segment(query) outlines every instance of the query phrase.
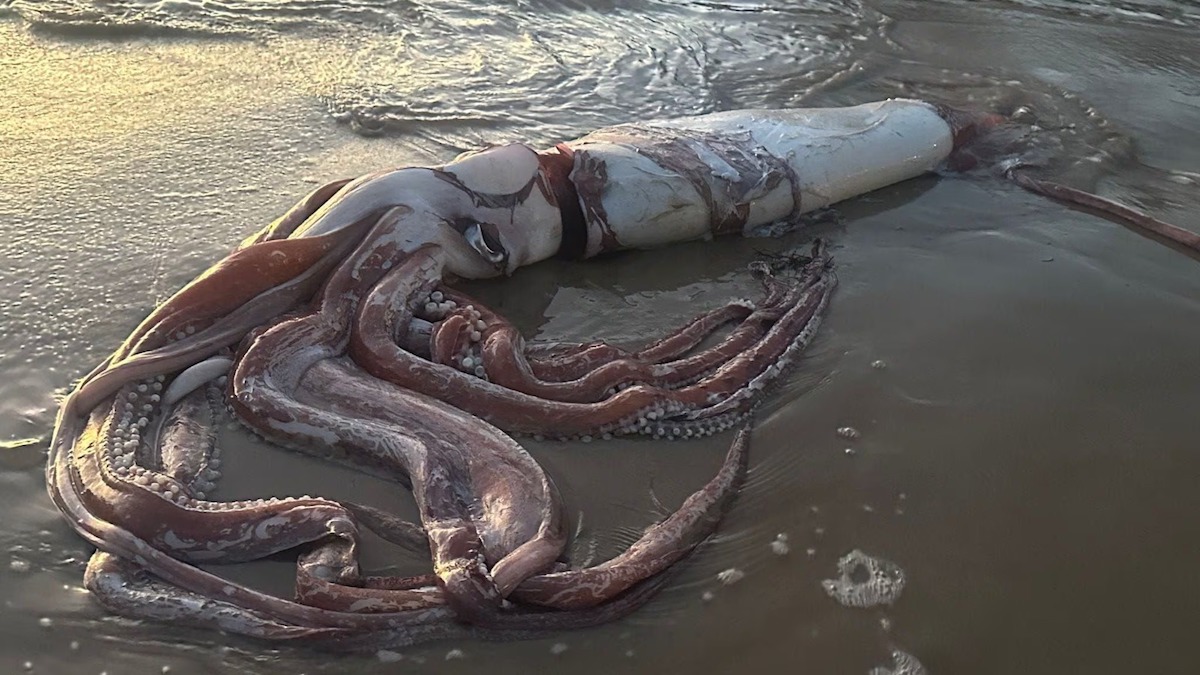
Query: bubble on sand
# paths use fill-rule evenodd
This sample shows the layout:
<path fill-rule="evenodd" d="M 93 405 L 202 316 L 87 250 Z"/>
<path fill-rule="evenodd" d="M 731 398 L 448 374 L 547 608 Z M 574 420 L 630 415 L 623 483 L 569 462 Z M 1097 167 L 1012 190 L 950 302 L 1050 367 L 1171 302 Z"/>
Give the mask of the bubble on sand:
<path fill-rule="evenodd" d="M 838 428 L 836 432 L 839 437 L 846 440 L 856 440 L 861 438 L 861 433 L 853 427 L 847 426 Z"/>
<path fill-rule="evenodd" d="M 381 649 L 376 652 L 376 658 L 382 663 L 393 663 L 401 661 L 404 657 L 401 653 L 394 651 L 385 649 Z"/>
<path fill-rule="evenodd" d="M 912 655 L 900 650 L 893 650 L 891 654 L 892 660 L 892 665 L 890 668 L 885 666 L 879 666 L 872 669 L 868 675 L 927 675 L 927 671 L 923 665 Z"/>
<path fill-rule="evenodd" d="M 788 544 L 788 535 L 784 533 L 778 533 L 770 544 L 770 549 L 773 554 L 780 556 L 786 555 L 790 552 L 790 548 Z"/>
<path fill-rule="evenodd" d="M 741 569 L 731 567 L 718 573 L 717 578 L 721 583 L 728 586 L 736 583 L 740 581 L 745 577 L 745 573 Z"/>
<path fill-rule="evenodd" d="M 903 570 L 897 565 L 886 560 L 871 557 L 856 549 L 838 560 L 838 578 L 823 581 L 822 585 L 828 595 L 845 607 L 867 608 L 894 603 L 903 589 L 906 579 Z"/>

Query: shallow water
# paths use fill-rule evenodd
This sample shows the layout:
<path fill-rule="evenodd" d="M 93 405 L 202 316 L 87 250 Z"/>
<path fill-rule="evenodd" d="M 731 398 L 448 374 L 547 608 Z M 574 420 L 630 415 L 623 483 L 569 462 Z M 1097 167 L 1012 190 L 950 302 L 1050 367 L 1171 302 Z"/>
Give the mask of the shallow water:
<path fill-rule="evenodd" d="M 635 340 L 753 288 L 744 266 L 760 250 L 783 250 L 822 235 L 833 244 L 841 283 L 807 359 L 769 399 L 754 433 L 751 478 L 716 539 L 698 551 L 658 600 L 620 624 L 517 644 L 441 643 L 391 654 L 337 657 L 105 616 L 79 587 L 87 552 L 45 496 L 41 467 L 58 395 L 116 345 L 148 310 L 315 184 L 388 166 L 437 162 L 484 143 L 518 140 L 544 144 L 625 120 L 735 108 L 844 104 L 900 94 L 1027 112 L 1047 171 L 1200 231 L 1200 9 L 1188 2 L 1029 0 L 978 2 L 591 2 L 539 0 L 523 3 L 257 0 L 187 1 L 0 0 L 0 317 L 1 547 L 0 672 L 78 673 L 363 672 L 757 672 L 776 667 L 820 673 L 867 673 L 903 649 L 933 673 L 1195 673 L 1191 642 L 1200 624 L 1200 494 L 1192 484 L 1199 473 L 1200 271 L 1194 260 L 1103 220 L 1047 202 L 987 176 L 920 178 L 841 205 L 836 218 L 782 238 L 695 244 L 577 264 L 550 262 L 475 290 L 541 338 Z M 614 553 L 711 475 L 729 438 L 689 442 L 525 443 L 559 485 L 582 528 L 577 555 Z M 408 509 L 403 490 L 376 479 L 232 437 L 220 498 L 316 492 Z M 854 548 L 898 564 L 907 582 L 893 606 L 843 608 L 821 588 Z M 230 570 L 239 578 L 284 590 L 291 571 L 280 561 Z M 387 569 L 394 553 L 380 545 L 368 550 L 367 565 Z M 727 587 L 715 575 L 733 566 L 747 576 Z M 787 533 L 790 553 L 776 556 L 769 544 Z M 835 434 L 844 425 L 862 432 L 851 444 Z"/>

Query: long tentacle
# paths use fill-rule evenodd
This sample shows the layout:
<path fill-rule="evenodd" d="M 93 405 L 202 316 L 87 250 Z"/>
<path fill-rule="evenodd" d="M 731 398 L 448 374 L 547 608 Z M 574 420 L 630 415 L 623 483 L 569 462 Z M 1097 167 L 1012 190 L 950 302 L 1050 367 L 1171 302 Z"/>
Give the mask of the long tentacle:
<path fill-rule="evenodd" d="M 1005 174 L 1016 184 L 1029 191 L 1057 201 L 1098 213 L 1112 220 L 1129 226 L 1140 232 L 1152 235 L 1177 245 L 1193 256 L 1200 255 L 1200 235 L 1154 217 L 1139 210 L 1101 196 L 1058 183 L 1035 178 L 1023 171 L 1013 170 Z"/>
<path fill-rule="evenodd" d="M 456 298 L 463 309 L 478 317 L 475 327 L 480 328 L 478 353 L 456 354 L 446 359 L 434 350 L 432 361 L 462 367 L 464 371 L 482 375 L 499 385 L 540 398 L 565 402 L 590 403 L 601 400 L 618 388 L 638 383 L 667 388 L 675 388 L 691 382 L 720 365 L 761 338 L 772 320 L 779 318 L 770 311 L 781 299 L 770 294 L 755 308 L 747 302 L 734 302 L 701 315 L 683 327 L 641 350 L 627 351 L 598 342 L 573 352 L 568 360 L 557 355 L 545 361 L 530 357 L 521 334 L 512 324 L 484 306 L 447 291 L 446 296 Z M 739 325 L 719 344 L 682 359 L 681 357 L 722 326 L 736 321 Z M 432 332 L 431 340 L 436 342 L 442 333 L 454 332 L 456 327 L 441 321 Z M 471 360 L 464 367 L 463 358 Z M 568 380 L 563 375 L 575 375 Z"/>
<path fill-rule="evenodd" d="M 529 578 L 518 587 L 512 597 L 525 602 L 565 610 L 592 607 L 607 601 L 638 583 L 664 571 L 688 554 L 712 534 L 731 504 L 744 478 L 748 457 L 749 429 L 742 429 L 737 433 L 720 471 L 702 488 L 688 497 L 678 510 L 666 519 L 650 528 L 624 552 L 610 560 L 590 568 L 549 573 Z"/>
<path fill-rule="evenodd" d="M 779 374 L 778 360 L 794 352 L 799 337 L 806 343 L 834 285 L 824 254 L 810 263 L 800 281 L 786 291 L 779 306 L 759 310 L 778 317 L 761 339 L 695 383 L 672 390 L 638 383 L 593 403 L 563 402 L 532 396 L 419 357 L 399 346 L 395 338 L 411 320 L 413 312 L 439 274 L 436 267 L 418 271 L 419 262 L 415 257 L 391 272 L 376 285 L 358 310 L 349 353 L 372 375 L 435 397 L 476 414 L 508 430 L 536 434 L 574 435 L 632 433 L 687 436 L 718 431 L 735 423 L 765 383 Z M 711 426 L 696 424 L 673 426 L 670 420 L 689 412 L 690 420 L 713 419 Z M 724 402 L 727 417 L 718 417 L 713 406 Z"/>

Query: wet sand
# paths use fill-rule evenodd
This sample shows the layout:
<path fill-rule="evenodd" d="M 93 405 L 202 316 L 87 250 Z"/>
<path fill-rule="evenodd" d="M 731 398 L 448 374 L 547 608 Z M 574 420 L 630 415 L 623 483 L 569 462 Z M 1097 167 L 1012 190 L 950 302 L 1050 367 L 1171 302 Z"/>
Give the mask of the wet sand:
<path fill-rule="evenodd" d="M 1138 14 L 1073 3 L 813 5 L 807 14 L 773 7 L 657 6 L 615 11 L 609 23 L 572 5 L 532 4 L 521 17 L 488 5 L 493 24 L 471 27 L 472 3 L 429 9 L 404 32 L 384 3 L 361 2 L 346 34 L 318 22 L 297 28 L 273 16 L 220 18 L 251 36 L 206 35 L 167 20 L 117 32 L 0 18 L 0 229 L 0 316 L 0 504 L 4 506 L 0 671 L 54 673 L 394 672 L 761 672 L 867 673 L 897 648 L 916 656 L 931 673 L 1194 672 L 1189 642 L 1200 624 L 1199 544 L 1200 406 L 1200 266 L 1186 256 L 1093 216 L 1069 210 L 986 176 L 922 178 L 838 206 L 838 218 L 777 239 L 729 240 L 574 264 L 550 262 L 474 290 L 540 338 L 634 340 L 754 288 L 744 266 L 761 250 L 785 250 L 824 236 L 834 247 L 840 285 L 809 355 L 768 400 L 755 430 L 750 481 L 717 537 L 684 565 L 670 587 L 644 610 L 618 624 L 518 644 L 437 644 L 390 654 L 336 657 L 106 616 L 79 587 L 87 553 L 45 496 L 41 466 L 58 394 L 115 346 L 149 309 L 316 183 L 385 166 L 440 161 L 486 140 L 551 141 L 631 118 L 739 107 L 840 104 L 899 94 L 1033 109 L 1057 174 L 1200 231 L 1200 23 L 1182 4 L 1143 3 Z M 729 437 L 693 442 L 524 443 L 553 476 L 582 527 L 577 557 L 612 555 L 713 473 Z M 345 495 L 404 512 L 411 502 L 400 486 L 273 449 L 229 431 L 222 499 L 309 493 Z M 898 563 L 909 581 L 894 607 L 869 610 L 843 608 L 820 587 L 852 548 Z M 286 593 L 291 563 L 284 559 L 228 570 L 231 576 Z M 419 564 L 374 541 L 365 562 L 376 570 L 407 570 Z M 746 578 L 726 587 L 715 576 L 733 566 Z M 787 556 L 769 549 L 778 532 L 789 535 Z M 835 432 L 853 425 L 863 436 L 850 444 Z"/>

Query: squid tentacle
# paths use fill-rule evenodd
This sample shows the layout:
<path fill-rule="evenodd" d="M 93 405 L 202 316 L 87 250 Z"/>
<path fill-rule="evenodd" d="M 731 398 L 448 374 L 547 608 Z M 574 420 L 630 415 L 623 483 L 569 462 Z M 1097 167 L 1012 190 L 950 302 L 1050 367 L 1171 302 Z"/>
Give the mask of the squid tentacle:
<path fill-rule="evenodd" d="M 730 397 L 747 402 L 766 380 L 779 374 L 772 361 L 781 357 L 825 305 L 823 300 L 831 289 L 825 257 L 808 264 L 810 268 L 800 284 L 783 291 L 777 305 L 760 309 L 767 318 L 779 313 L 779 320 L 751 347 L 728 357 L 725 363 L 697 382 L 673 390 L 644 384 L 629 386 L 598 402 L 580 403 L 542 398 L 474 377 L 457 369 L 417 357 L 396 344 L 392 338 L 411 317 L 423 288 L 439 275 L 437 267 L 424 267 L 414 257 L 394 269 L 373 288 L 359 309 L 349 349 L 352 357 L 374 376 L 435 397 L 476 414 L 508 430 L 522 433 L 571 435 L 633 433 L 672 433 L 675 428 L 699 431 L 702 426 L 673 427 L 666 420 L 691 409 L 707 408 Z M 754 312 L 742 325 L 754 326 Z M 734 333 L 735 344 L 745 336 Z"/>
<path fill-rule="evenodd" d="M 701 315 L 638 350 L 605 344 L 527 345 L 511 322 L 449 286 L 453 278 L 493 278 L 555 255 L 576 258 L 751 230 L 950 164 L 975 159 L 968 146 L 1005 120 L 916 101 L 894 100 L 842 109 L 737 111 L 609 128 L 544 151 L 515 143 L 465 155 L 441 167 L 395 169 L 321 185 L 153 311 L 106 360 L 79 382 L 60 408 L 46 473 L 50 496 L 81 536 L 98 548 L 84 581 L 102 603 L 121 613 L 216 627 L 253 636 L 343 648 L 404 644 L 447 637 L 511 639 L 616 619 L 648 601 L 677 563 L 710 535 L 738 490 L 746 465 L 748 430 L 739 431 L 717 475 L 628 549 L 600 565 L 564 570 L 565 531 L 560 497 L 551 479 L 505 431 L 582 439 L 627 433 L 674 439 L 715 433 L 747 421 L 765 391 L 799 356 L 814 334 L 836 283 L 827 252 L 818 248 L 796 277 L 786 280 L 758 270 L 767 291 L 759 303 L 733 302 Z M 421 522 L 411 524 L 367 507 L 311 496 L 223 503 L 210 499 L 222 462 L 213 430 L 220 414 L 215 392 L 225 386 L 237 420 L 279 444 L 382 468 L 412 488 Z M 1009 177 L 1026 189 L 1105 214 L 1192 251 L 1200 250 L 1196 235 L 1104 198 L 1008 170 Z M 296 548 L 296 600 L 263 593 L 204 571 L 195 563 L 246 560 Z M 360 525 L 430 557 L 434 574 L 406 577 L 364 575 L 357 564 Z"/>
<path fill-rule="evenodd" d="M 512 597 L 522 601 L 563 610 L 582 609 L 600 604 L 640 582 L 666 570 L 710 536 L 729 507 L 744 478 L 748 459 L 749 430 L 744 428 L 737 433 L 718 474 L 702 488 L 688 497 L 675 513 L 645 531 L 643 535 L 624 552 L 610 560 L 592 567 L 554 572 L 528 578 L 516 590 Z"/>

